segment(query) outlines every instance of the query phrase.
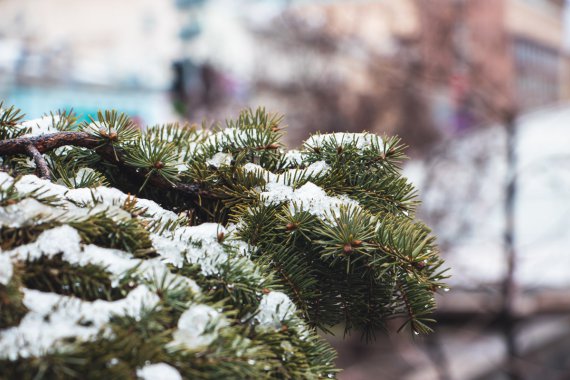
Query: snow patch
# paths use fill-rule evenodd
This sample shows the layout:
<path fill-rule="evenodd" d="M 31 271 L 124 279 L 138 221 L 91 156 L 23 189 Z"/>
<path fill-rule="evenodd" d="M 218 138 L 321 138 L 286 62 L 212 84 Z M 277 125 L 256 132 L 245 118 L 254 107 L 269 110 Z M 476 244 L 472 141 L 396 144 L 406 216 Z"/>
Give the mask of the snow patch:
<path fill-rule="evenodd" d="M 297 150 L 290 150 L 285 153 L 284 157 L 285 161 L 288 166 L 300 166 L 304 163 L 303 159 L 304 161 L 303 153 Z"/>
<path fill-rule="evenodd" d="M 192 227 L 181 227 L 175 230 L 174 239 L 183 242 L 191 243 L 186 245 L 185 254 L 186 259 L 191 263 L 200 264 L 202 271 L 205 275 L 210 275 L 217 274 L 219 266 L 225 264 L 229 258 L 222 244 L 218 243 L 218 233 L 227 233 L 224 227 L 215 223 L 204 223 L 200 225 Z"/>
<path fill-rule="evenodd" d="M 65 345 L 60 341 L 64 338 L 73 337 L 86 341 L 94 338 L 97 334 L 109 321 L 112 316 L 116 315 L 129 316 L 138 318 L 144 308 L 153 308 L 159 301 L 159 297 L 145 286 L 140 285 L 129 293 L 126 298 L 116 301 L 107 301 L 99 300 L 92 302 L 84 301 L 74 297 L 64 296 L 52 293 L 46 293 L 34 290 L 24 289 L 23 303 L 29 310 L 18 326 L 0 331 L 0 357 L 15 360 L 19 357 L 25 358 L 35 356 L 39 356 L 51 352 L 56 352 Z"/>
<path fill-rule="evenodd" d="M 12 277 L 13 273 L 13 266 L 11 260 L 9 256 L 4 254 L 0 254 L 0 284 L 1 284 L 5 286 L 9 283 Z"/>
<path fill-rule="evenodd" d="M 354 144 L 358 149 L 362 150 L 372 148 L 376 149 L 383 146 L 383 141 L 381 137 L 374 134 L 364 133 L 333 133 L 329 134 L 317 134 L 312 136 L 304 143 L 305 147 L 310 148 L 321 147 L 324 145 L 330 144 L 338 146 Z"/>
<path fill-rule="evenodd" d="M 278 204 L 288 201 L 290 210 L 293 214 L 299 211 L 306 211 L 314 215 L 322 218 L 326 218 L 332 215 L 338 215 L 342 207 L 359 207 L 358 202 L 344 195 L 340 196 L 328 196 L 324 190 L 311 182 L 307 182 L 306 184 L 295 190 L 289 186 L 275 183 L 271 183 L 267 184 L 266 191 L 260 193 L 262 199 L 266 205 Z"/>
<path fill-rule="evenodd" d="M 177 369 L 165 363 L 157 363 L 148 365 L 136 370 L 137 377 L 141 380 L 182 380 L 182 376 Z"/>
<path fill-rule="evenodd" d="M 0 171 L 0 189 L 2 190 L 6 190 L 13 184 L 14 180 L 8 173 Z"/>
<path fill-rule="evenodd" d="M 246 147 L 251 140 L 257 139 L 258 135 L 257 130 L 253 129 L 227 128 L 223 130 L 212 134 L 205 140 L 204 144 L 208 144 L 213 146 L 224 145 L 232 144 L 234 147 L 239 148 Z"/>
<path fill-rule="evenodd" d="M 206 161 L 206 164 L 213 167 L 218 168 L 222 166 L 228 166 L 230 165 L 233 158 L 232 154 L 230 153 L 224 153 L 221 152 L 214 154 L 214 156 Z"/>
<path fill-rule="evenodd" d="M 255 319 L 263 326 L 280 326 L 281 322 L 293 316 L 296 310 L 295 306 L 288 296 L 281 292 L 274 291 L 264 295 L 259 305 Z"/>
<path fill-rule="evenodd" d="M 3 226 L 13 228 L 18 228 L 33 223 L 38 224 L 43 221 L 56 220 L 63 216 L 66 212 L 65 210 L 57 209 L 51 207 L 43 204 L 32 198 L 27 198 L 15 204 L 0 208 L 0 226 Z"/>
<path fill-rule="evenodd" d="M 37 136 L 45 134 L 59 132 L 59 130 L 53 126 L 59 121 L 59 115 L 52 116 L 45 116 L 41 118 L 31 120 L 23 122 L 20 126 L 22 129 L 29 128 L 30 132 L 23 137 L 30 137 Z"/>
<path fill-rule="evenodd" d="M 81 250 L 80 243 L 81 239 L 77 231 L 69 226 L 65 225 L 42 232 L 35 242 L 28 244 L 19 246 L 11 250 L 6 252 L 10 256 L 15 259 L 23 261 L 30 259 L 32 260 L 41 258 L 43 256 L 51 257 L 62 252 L 64 260 L 77 261 L 77 256 Z"/>
<path fill-rule="evenodd" d="M 37 191 L 44 197 L 53 196 L 58 198 L 63 196 L 68 189 L 69 188 L 59 185 L 53 183 L 48 180 L 42 179 L 34 175 L 25 175 L 19 179 L 16 183 L 15 187 L 19 193 L 28 194 Z"/>
<path fill-rule="evenodd" d="M 314 177 L 320 177 L 326 174 L 330 170 L 330 166 L 324 161 L 318 161 L 313 163 L 304 169 L 291 169 L 280 174 L 275 174 L 267 170 L 256 164 L 248 163 L 243 166 L 243 171 L 250 173 L 254 173 L 264 179 L 265 179 L 266 183 L 272 183 L 276 184 L 291 185 L 295 182 L 297 182 Z"/>
<path fill-rule="evenodd" d="M 222 328 L 228 325 L 227 320 L 216 310 L 209 306 L 201 304 L 193 305 L 181 315 L 178 324 L 178 328 L 173 335 L 173 344 L 179 345 L 183 345 L 189 349 L 197 349 L 209 345 L 212 341 L 216 339 L 218 331 Z"/>

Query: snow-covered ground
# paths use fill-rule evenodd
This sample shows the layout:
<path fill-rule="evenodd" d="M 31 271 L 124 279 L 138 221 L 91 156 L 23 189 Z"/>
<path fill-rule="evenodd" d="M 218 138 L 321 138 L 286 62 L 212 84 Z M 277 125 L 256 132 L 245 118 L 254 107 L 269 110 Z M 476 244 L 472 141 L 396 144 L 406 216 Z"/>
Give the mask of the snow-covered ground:
<path fill-rule="evenodd" d="M 506 261 L 502 243 L 504 227 L 504 198 L 507 175 L 505 160 L 506 135 L 503 127 L 495 126 L 480 130 L 450 142 L 429 160 L 411 162 L 406 169 L 406 174 L 420 189 L 420 195 L 423 202 L 419 214 L 434 230 L 439 239 L 452 275 L 449 284 L 472 287 L 499 282 L 505 274 Z M 517 187 L 516 201 L 515 244 L 517 253 L 516 282 L 522 288 L 563 288 L 570 285 L 570 105 L 533 113 L 521 117 L 518 122 L 516 149 L 517 159 L 516 175 Z"/>

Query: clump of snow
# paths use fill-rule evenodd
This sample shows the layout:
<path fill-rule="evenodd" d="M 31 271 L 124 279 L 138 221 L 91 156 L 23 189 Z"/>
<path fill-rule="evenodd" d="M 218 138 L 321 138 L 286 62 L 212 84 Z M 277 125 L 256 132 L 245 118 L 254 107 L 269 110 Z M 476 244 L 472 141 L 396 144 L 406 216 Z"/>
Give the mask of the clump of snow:
<path fill-rule="evenodd" d="M 109 206 L 122 206 L 129 196 L 117 189 L 101 186 L 94 188 L 67 189 L 67 187 L 50 182 L 50 181 L 41 179 L 33 175 L 26 175 L 16 182 L 16 187 L 19 193 L 30 193 L 34 191 L 40 190 L 42 196 L 55 196 L 67 201 L 86 207 L 93 207 L 98 204 Z M 161 207 L 156 202 L 149 200 L 136 198 L 137 206 L 146 209 L 147 214 L 159 219 L 170 220 L 176 220 L 178 215 Z"/>
<path fill-rule="evenodd" d="M 0 252 L 0 284 L 1 284 L 6 286 L 10 281 L 12 277 L 13 273 L 13 266 L 10 258 L 8 255 L 2 254 Z"/>
<path fill-rule="evenodd" d="M 292 213 L 299 211 L 306 211 L 316 216 L 324 218 L 334 214 L 339 214 L 342 207 L 359 207 L 358 202 L 346 196 L 328 196 L 324 190 L 311 182 L 307 182 L 306 184 L 297 189 L 293 189 L 292 187 L 276 183 L 269 183 L 266 187 L 266 191 L 261 192 L 261 197 L 266 205 L 279 204 L 288 201 L 290 205 L 290 209 Z"/>
<path fill-rule="evenodd" d="M 229 231 L 219 224 L 213 223 L 204 223 L 200 225 L 191 227 L 185 226 L 176 228 L 171 236 L 163 236 L 156 234 L 151 234 L 153 245 L 159 253 L 163 262 L 171 264 L 177 267 L 182 267 L 185 258 L 188 262 L 195 264 L 199 264 L 204 275 L 214 275 L 218 274 L 221 266 L 226 264 L 230 258 L 228 253 L 228 249 L 236 253 L 243 258 L 248 258 L 251 250 L 247 243 L 243 242 L 232 237 L 233 232 Z M 255 267 L 250 260 L 252 273 L 257 272 Z M 218 240 L 220 235 L 224 236 L 223 244 Z"/>
<path fill-rule="evenodd" d="M 35 242 L 16 247 L 6 253 L 15 259 L 23 260 L 30 259 L 38 259 L 44 256 L 50 257 L 59 253 L 64 253 L 64 259 L 69 259 L 78 255 L 81 250 L 80 243 L 81 239 L 77 231 L 68 225 L 65 225 L 42 232 Z"/>
<path fill-rule="evenodd" d="M 63 259 L 72 264 L 77 264 L 83 266 L 91 264 L 92 265 L 96 265 L 104 268 L 113 276 L 113 280 L 117 280 L 128 271 L 131 270 L 140 265 L 144 260 L 132 258 L 132 255 L 126 252 L 116 249 L 111 249 L 99 247 L 95 245 L 91 244 L 84 247 L 82 251 L 77 253 L 76 255 L 72 255 L 71 252 L 65 251 Z"/>
<path fill-rule="evenodd" d="M 94 338 L 110 319 L 114 315 L 130 316 L 138 319 L 143 309 L 155 307 L 159 301 L 159 297 L 145 286 L 141 285 L 129 292 L 126 298 L 116 301 L 109 301 L 97 300 L 93 302 L 84 301 L 74 297 L 64 296 L 52 293 L 46 293 L 34 290 L 24 289 L 23 303 L 29 310 L 18 326 L 0 331 L 0 357 L 15 360 L 19 357 L 41 356 L 46 353 L 58 351 L 63 346 L 62 339 L 72 337 L 85 341 Z"/>
<path fill-rule="evenodd" d="M 52 183 L 49 180 L 41 179 L 34 175 L 25 175 L 19 179 L 16 183 L 16 188 L 19 193 L 29 194 L 35 191 L 39 191 L 42 195 L 42 197 L 54 196 L 55 197 L 62 197 L 68 189 L 66 187 Z"/>
<path fill-rule="evenodd" d="M 166 210 L 161 207 L 155 202 L 151 200 L 145 199 L 137 199 L 137 206 L 145 209 L 146 210 L 145 214 L 152 216 L 155 219 L 159 219 L 163 221 L 174 221 L 178 218 L 177 214 L 171 211 Z"/>
<path fill-rule="evenodd" d="M 137 377 L 141 380 L 182 380 L 182 376 L 177 369 L 165 363 L 157 363 L 144 366 L 136 371 Z"/>
<path fill-rule="evenodd" d="M 90 265 L 98 265 L 110 273 L 112 282 L 115 286 L 125 273 L 136 268 L 140 276 L 148 279 L 152 276 L 163 277 L 179 277 L 178 281 L 185 281 L 185 285 L 189 287 L 195 292 L 200 292 L 198 285 L 192 280 L 171 274 L 164 262 L 169 262 L 161 257 L 153 260 L 145 260 L 133 258 L 131 254 L 121 250 L 104 248 L 90 244 L 82 248 L 80 236 L 75 229 L 67 225 L 63 225 L 43 232 L 35 242 L 17 247 L 5 253 L 18 260 L 37 259 L 43 256 L 50 257 L 56 254 L 62 253 L 62 259 L 69 263 L 82 266 Z"/>
<path fill-rule="evenodd" d="M 209 345 L 212 341 L 216 339 L 218 331 L 222 328 L 228 325 L 228 321 L 220 313 L 210 306 L 201 304 L 197 304 L 191 306 L 181 315 L 177 325 L 178 329 L 173 334 L 173 344 L 178 345 L 182 345 L 189 349 L 195 349 Z"/>
<path fill-rule="evenodd" d="M 159 257 L 151 259 L 139 261 L 140 265 L 137 267 L 136 276 L 151 283 L 156 283 L 158 281 L 168 285 L 170 288 L 182 285 L 191 289 L 195 293 L 200 293 L 201 289 L 194 280 L 186 277 L 173 274 L 164 263 L 162 257 Z"/>
<path fill-rule="evenodd" d="M 113 206 L 114 205 L 116 206 L 124 203 L 127 198 L 127 195 L 117 189 L 100 186 L 95 188 L 74 189 L 66 191 L 65 196 L 66 199 L 85 206 L 93 206 L 96 204 L 101 204 Z"/>
<path fill-rule="evenodd" d="M 319 176 L 325 174 L 330 170 L 330 166 L 324 161 L 317 161 L 308 166 L 306 170 L 306 175 L 309 176 Z"/>
<path fill-rule="evenodd" d="M 254 173 L 262 177 L 268 182 L 277 182 L 277 175 L 265 169 L 259 165 L 251 163 L 246 163 L 242 168 L 245 172 L 250 173 Z"/>
<path fill-rule="evenodd" d="M 250 163 L 244 165 L 243 169 L 248 172 L 256 173 L 264 178 L 266 182 L 265 190 L 260 192 L 260 196 L 263 202 L 267 205 L 289 202 L 291 212 L 295 213 L 298 211 L 307 211 L 314 215 L 324 218 L 328 216 L 338 214 L 342 207 L 358 207 L 359 203 L 345 195 L 339 196 L 328 196 L 324 190 L 310 181 L 295 190 L 291 185 L 296 182 L 312 177 L 318 177 L 324 175 L 330 170 L 330 166 L 324 161 L 318 161 L 313 163 L 303 170 L 299 169 L 292 169 L 282 174 L 277 175 L 266 170 L 258 165 Z"/>
<path fill-rule="evenodd" d="M 109 206 L 122 206 L 129 197 L 128 195 L 117 189 L 100 186 L 95 188 L 67 189 L 64 195 L 65 199 L 74 203 L 82 205 L 86 207 L 89 206 L 93 207 L 98 204 Z M 146 210 L 145 214 L 151 216 L 156 219 L 161 219 L 165 221 L 170 220 L 176 220 L 177 216 L 174 212 L 166 210 L 161 207 L 155 202 L 151 200 L 136 198 L 136 205 Z"/>
<path fill-rule="evenodd" d="M 65 214 L 65 210 L 57 209 L 45 205 L 32 198 L 27 198 L 19 202 L 5 207 L 0 208 L 0 226 L 4 226 L 14 228 L 19 228 L 33 221 L 36 223 L 40 223 L 41 221 L 54 220 L 60 218 Z"/>
<path fill-rule="evenodd" d="M 205 275 L 213 275 L 219 272 L 218 267 L 226 263 L 228 259 L 228 255 L 223 245 L 218 242 L 218 234 L 227 232 L 222 225 L 214 223 L 204 223 L 200 225 L 192 227 L 182 227 L 175 230 L 174 239 L 183 242 L 188 242 L 185 252 L 186 259 L 191 263 L 200 264 L 202 271 Z"/>
<path fill-rule="evenodd" d="M 15 185 L 18 192 L 24 194 L 29 194 L 36 191 L 43 197 L 51 196 L 59 198 L 66 208 L 53 209 L 42 207 L 40 203 L 23 207 L 24 205 L 19 206 L 13 209 L 23 208 L 19 211 L 21 214 L 18 218 L 20 226 L 26 218 L 31 218 L 33 213 L 45 212 L 50 213 L 53 218 L 59 218 L 66 210 L 72 210 L 78 212 L 76 205 L 93 208 L 97 205 L 110 206 L 117 208 L 115 213 L 121 212 L 118 208 L 122 206 L 129 197 L 128 195 L 115 188 L 104 187 L 71 189 L 61 185 L 55 184 L 47 180 L 41 179 L 34 175 L 26 175 L 19 179 Z M 136 205 L 146 210 L 145 215 L 165 221 L 172 221 L 177 219 L 178 217 L 174 212 L 166 210 L 159 206 L 156 202 L 146 199 L 140 199 L 136 198 Z M 10 184 L 10 176 L 4 175 L 0 178 L 0 184 L 3 188 L 7 188 Z M 17 212 L 12 212 L 14 218 L 16 218 Z M 79 215 L 86 215 L 86 212 L 79 212 Z M 0 217 L 0 223 L 6 219 Z M 7 206 L 5 212 L 10 209 Z M 100 210 L 106 209 L 103 206 Z"/>
<path fill-rule="evenodd" d="M 298 166 L 302 165 L 304 160 L 303 153 L 297 150 L 290 150 L 285 153 L 284 158 L 288 166 Z"/>
<path fill-rule="evenodd" d="M 255 319 L 263 326 L 270 326 L 281 325 L 281 322 L 289 318 L 294 314 L 296 309 L 294 304 L 286 294 L 277 291 L 273 291 L 264 295 L 259 305 Z"/>
<path fill-rule="evenodd" d="M 178 164 L 174 167 L 179 171 L 177 172 L 181 173 L 188 170 L 188 168 L 187 164 L 183 163 L 179 163 L 181 164 Z"/>
<path fill-rule="evenodd" d="M 8 173 L 0 171 L 0 189 L 5 190 L 12 185 L 14 180 L 13 179 Z"/>
<path fill-rule="evenodd" d="M 313 135 L 304 143 L 307 148 L 312 148 L 321 147 L 327 144 L 331 144 L 339 146 L 346 145 L 350 145 L 354 144 L 357 148 L 362 150 L 372 148 L 381 148 L 383 142 L 381 137 L 374 134 L 364 133 L 332 133 L 330 134 L 319 134 Z"/>
<path fill-rule="evenodd" d="M 41 118 L 36 119 L 23 122 L 20 127 L 23 129 L 28 127 L 30 130 L 30 132 L 23 136 L 28 137 L 37 136 L 45 134 L 58 132 L 58 129 L 54 127 L 54 123 L 56 123 L 60 120 L 58 115 L 54 115 L 52 116 L 45 116 Z"/>
<path fill-rule="evenodd" d="M 215 154 L 214 155 L 214 156 L 206 161 L 206 164 L 213 167 L 218 168 L 222 166 L 228 166 L 231 164 L 233 157 L 231 153 L 227 153 L 219 152 Z"/>
<path fill-rule="evenodd" d="M 212 134 L 205 140 L 204 144 L 208 144 L 213 146 L 226 145 L 231 144 L 235 147 L 239 148 L 247 146 L 251 139 L 256 139 L 258 135 L 257 130 L 253 129 L 227 128 L 223 130 Z"/>
<path fill-rule="evenodd" d="M 267 170 L 256 164 L 248 163 L 243 166 L 243 170 L 250 173 L 254 173 L 259 176 L 265 179 L 266 183 L 273 183 L 278 184 L 291 185 L 296 182 L 309 178 L 320 177 L 326 174 L 330 170 L 330 166 L 324 161 L 318 161 L 313 163 L 304 169 L 291 169 L 280 174 L 275 174 Z"/>
<path fill-rule="evenodd" d="M 170 264 L 178 268 L 182 267 L 184 263 L 184 257 L 183 253 L 186 248 L 186 244 L 179 240 L 177 240 L 154 233 L 150 235 L 153 247 L 157 250 L 160 255 L 163 262 Z"/>

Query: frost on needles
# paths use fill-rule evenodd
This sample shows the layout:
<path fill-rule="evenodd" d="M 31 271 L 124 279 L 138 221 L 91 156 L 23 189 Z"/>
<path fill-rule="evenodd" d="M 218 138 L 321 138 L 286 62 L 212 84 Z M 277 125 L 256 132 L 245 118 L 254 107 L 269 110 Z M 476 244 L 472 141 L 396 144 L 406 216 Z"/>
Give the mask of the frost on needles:
<path fill-rule="evenodd" d="M 18 109 L 0 106 L 0 378 L 69 378 L 182 379 L 335 378 L 334 351 L 316 332 L 340 324 L 369 338 L 391 318 L 401 318 L 403 328 L 418 334 L 430 332 L 435 292 L 444 288 L 445 271 L 428 227 L 414 219 L 415 190 L 399 172 L 404 150 L 398 138 L 346 133 L 312 136 L 300 150 L 288 151 L 281 145 L 281 119 L 262 110 L 242 112 L 236 120 L 228 121 L 226 128 L 170 124 L 138 129 L 125 115 L 104 111 L 89 122 L 78 123 L 71 113 L 59 113 L 25 122 Z"/>

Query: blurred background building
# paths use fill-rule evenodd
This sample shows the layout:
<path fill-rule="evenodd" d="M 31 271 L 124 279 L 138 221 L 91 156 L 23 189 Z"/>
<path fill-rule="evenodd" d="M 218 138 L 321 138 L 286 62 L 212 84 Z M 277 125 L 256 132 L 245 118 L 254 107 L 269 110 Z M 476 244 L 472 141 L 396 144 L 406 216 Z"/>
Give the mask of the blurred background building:
<path fill-rule="evenodd" d="M 46 1 L 22 0 L 1 0 L 0 8 L 0 98 L 19 105 L 31 117 L 38 117 L 46 111 L 72 108 L 78 113 L 86 116 L 104 108 L 118 108 L 147 123 L 154 123 L 173 117 L 169 98 L 165 92 L 171 81 L 170 67 L 177 54 L 180 43 L 178 37 L 179 27 L 176 21 L 179 17 L 174 3 L 137 0 L 114 1 L 110 0 L 94 1 L 52 0 Z"/>
<path fill-rule="evenodd" d="M 340 352 L 341 379 L 563 379 L 570 378 L 570 211 L 570 77 L 568 4 L 562 0 L 162 0 L 0 0 L 0 98 L 23 109 L 31 119 L 51 110 L 72 108 L 86 119 L 99 109 L 114 108 L 129 114 L 143 125 L 182 119 L 225 120 L 242 108 L 261 105 L 286 115 L 289 145 L 298 146 L 311 132 L 368 131 L 401 135 L 414 158 L 404 171 L 419 187 L 423 203 L 418 214 L 434 229 L 452 273 L 452 291 L 441 298 L 436 333 L 424 340 L 412 342 L 408 337 L 380 334 L 376 345 L 364 345 L 357 336 L 346 340 L 330 338 Z"/>

